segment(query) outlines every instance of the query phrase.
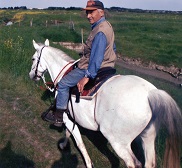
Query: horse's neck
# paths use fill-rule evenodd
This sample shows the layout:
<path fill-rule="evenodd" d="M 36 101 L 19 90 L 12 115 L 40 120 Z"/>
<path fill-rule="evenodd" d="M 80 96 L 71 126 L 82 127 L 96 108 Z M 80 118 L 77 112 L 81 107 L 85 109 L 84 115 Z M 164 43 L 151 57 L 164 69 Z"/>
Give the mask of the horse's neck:
<path fill-rule="evenodd" d="M 49 47 L 48 52 L 46 52 L 44 57 L 47 64 L 47 68 L 49 73 L 52 80 L 52 81 L 56 81 L 55 80 L 64 67 L 71 61 L 73 61 L 73 59 L 60 50 L 52 48 L 50 48 Z"/>
<path fill-rule="evenodd" d="M 61 61 L 58 59 L 56 59 L 56 61 L 51 63 L 50 65 L 49 63 L 48 70 L 48 71 L 53 82 L 54 80 L 55 82 L 55 78 L 56 79 L 58 75 L 64 67 L 68 62 L 61 60 Z"/>

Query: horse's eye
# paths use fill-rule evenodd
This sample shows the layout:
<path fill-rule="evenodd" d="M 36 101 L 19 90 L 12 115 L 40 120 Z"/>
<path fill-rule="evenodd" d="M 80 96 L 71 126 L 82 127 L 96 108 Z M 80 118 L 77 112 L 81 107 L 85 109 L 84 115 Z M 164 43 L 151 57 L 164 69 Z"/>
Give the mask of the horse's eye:
<path fill-rule="evenodd" d="M 36 58 L 32 58 L 32 61 L 36 60 L 34 59 Z"/>

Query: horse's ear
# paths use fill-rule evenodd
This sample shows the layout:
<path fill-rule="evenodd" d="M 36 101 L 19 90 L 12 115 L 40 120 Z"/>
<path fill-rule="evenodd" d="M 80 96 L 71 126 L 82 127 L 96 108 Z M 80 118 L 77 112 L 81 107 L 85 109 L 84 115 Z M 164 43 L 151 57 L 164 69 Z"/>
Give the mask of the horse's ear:
<path fill-rule="evenodd" d="M 39 48 L 39 45 L 33 40 L 33 45 L 36 50 L 40 49 Z"/>
<path fill-rule="evenodd" d="M 49 41 L 50 40 L 46 39 L 45 44 L 47 46 L 49 46 Z"/>

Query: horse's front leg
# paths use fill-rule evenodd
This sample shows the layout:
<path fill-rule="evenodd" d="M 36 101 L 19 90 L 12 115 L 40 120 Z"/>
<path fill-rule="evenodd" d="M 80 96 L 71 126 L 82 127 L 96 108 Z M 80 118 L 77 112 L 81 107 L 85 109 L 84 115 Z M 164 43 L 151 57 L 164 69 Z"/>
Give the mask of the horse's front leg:
<path fill-rule="evenodd" d="M 66 131 L 66 135 L 64 141 L 65 142 L 59 143 L 60 150 L 61 148 L 63 150 L 67 145 L 69 138 L 71 134 L 67 128 Z"/>
<path fill-rule="evenodd" d="M 87 168 L 94 168 L 91 166 L 93 166 L 90 158 L 84 144 L 79 130 L 77 125 L 74 126 L 74 124 L 71 120 L 70 121 L 68 117 L 65 113 L 63 117 L 65 125 L 67 129 L 66 132 L 66 138 L 64 142 L 63 141 L 63 146 L 67 143 L 68 139 L 67 136 L 70 136 L 70 132 L 72 134 L 74 138 L 77 145 L 77 146 L 82 154 L 84 158 L 86 165 Z M 73 128 L 74 127 L 74 130 Z"/>

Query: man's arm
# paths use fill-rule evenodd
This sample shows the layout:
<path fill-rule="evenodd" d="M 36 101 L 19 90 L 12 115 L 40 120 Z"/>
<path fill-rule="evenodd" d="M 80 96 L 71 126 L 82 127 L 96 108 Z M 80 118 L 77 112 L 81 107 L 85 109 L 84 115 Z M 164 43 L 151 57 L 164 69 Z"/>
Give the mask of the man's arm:
<path fill-rule="evenodd" d="M 88 68 L 86 72 L 86 77 L 93 78 L 97 75 L 97 71 L 100 69 L 102 62 L 104 58 L 105 51 L 107 46 L 107 40 L 105 34 L 103 32 L 99 32 L 95 37 L 92 43 L 90 58 Z"/>

